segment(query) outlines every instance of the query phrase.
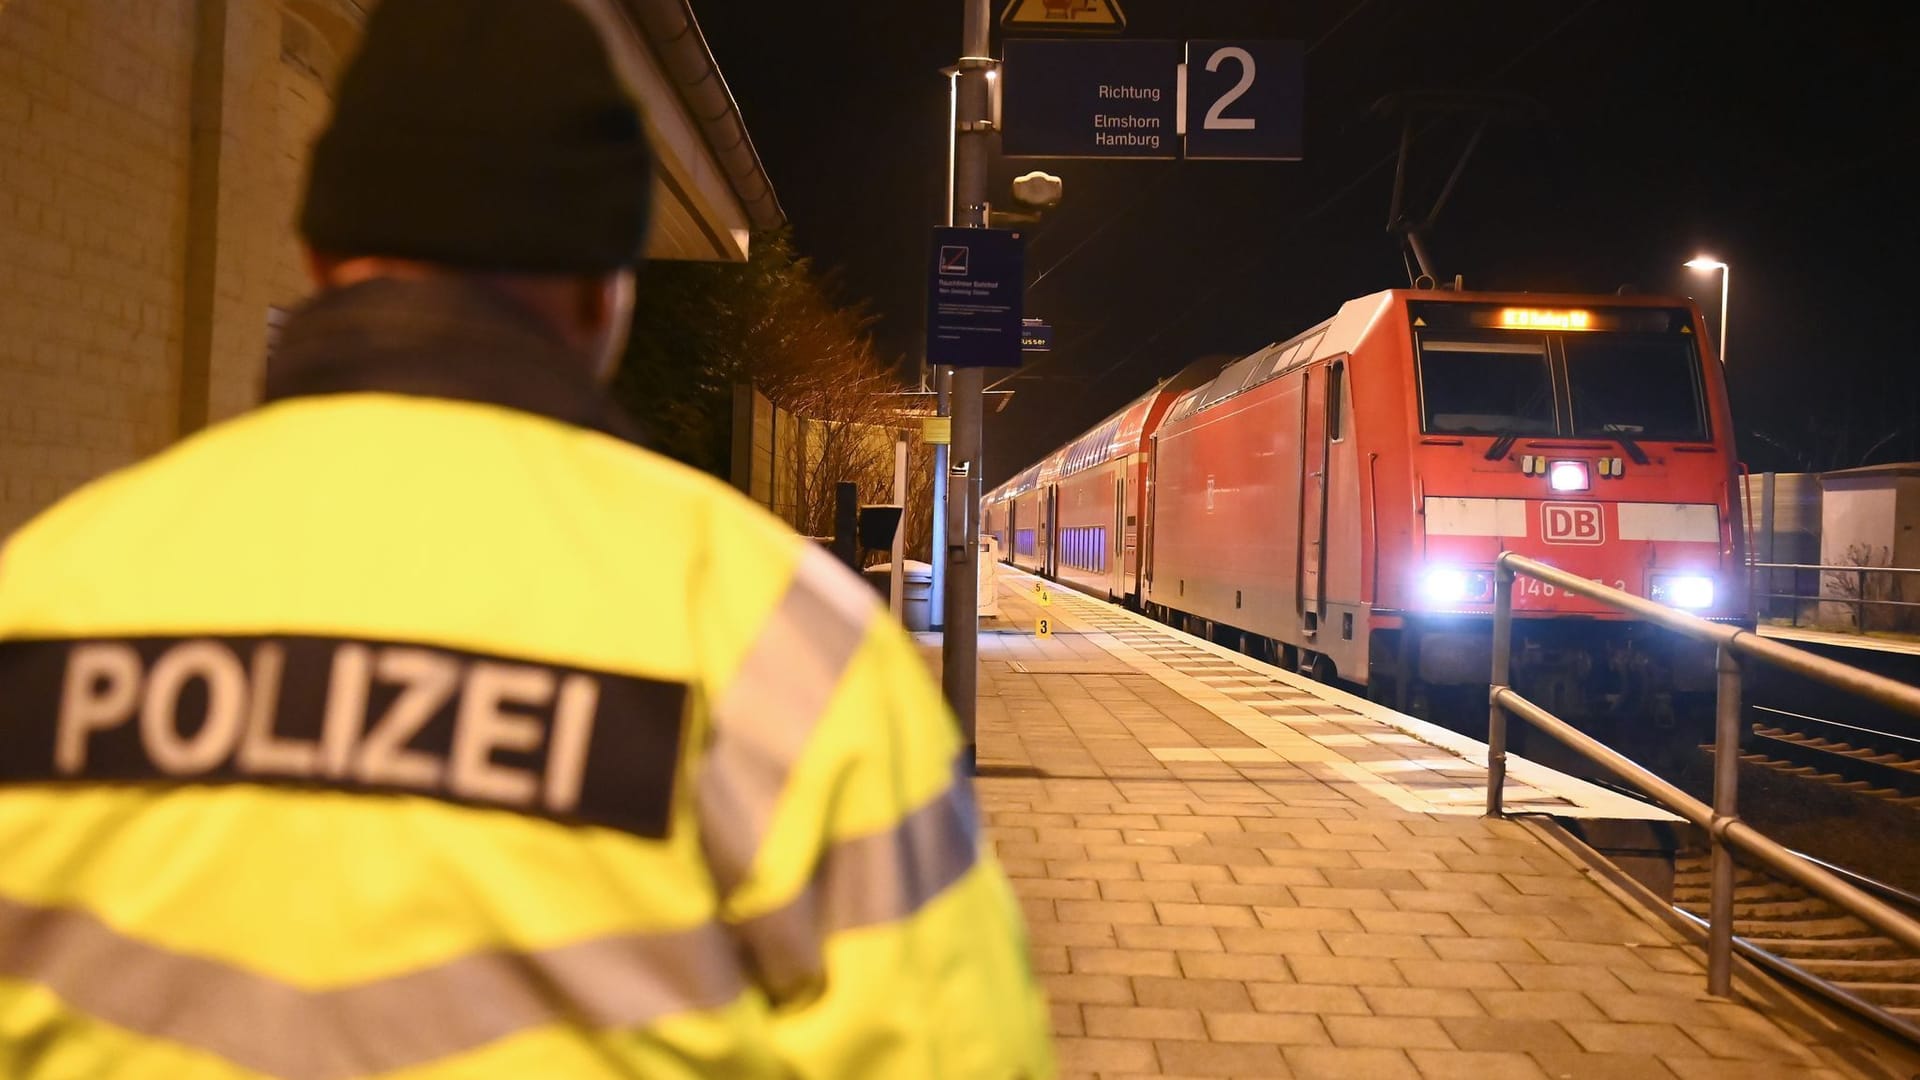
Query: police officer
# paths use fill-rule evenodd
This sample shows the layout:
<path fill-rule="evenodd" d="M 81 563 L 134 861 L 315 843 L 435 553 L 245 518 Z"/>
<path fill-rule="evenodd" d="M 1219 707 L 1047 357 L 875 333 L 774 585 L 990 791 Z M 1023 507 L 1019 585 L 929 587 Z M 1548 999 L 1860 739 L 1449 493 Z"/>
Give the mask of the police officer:
<path fill-rule="evenodd" d="M 15 535 L 0 554 L 0 1076 L 19 1077 L 657 1077 L 1034 1077 L 1051 1071 L 1043 1018 L 1010 889 L 980 844 L 955 732 L 916 654 L 851 574 L 721 486 L 637 447 L 602 389 L 627 321 L 646 222 L 651 163 L 609 0 L 386 0 L 373 16 L 315 156 L 302 221 L 319 292 L 283 329 L 260 408 L 76 493 Z"/>

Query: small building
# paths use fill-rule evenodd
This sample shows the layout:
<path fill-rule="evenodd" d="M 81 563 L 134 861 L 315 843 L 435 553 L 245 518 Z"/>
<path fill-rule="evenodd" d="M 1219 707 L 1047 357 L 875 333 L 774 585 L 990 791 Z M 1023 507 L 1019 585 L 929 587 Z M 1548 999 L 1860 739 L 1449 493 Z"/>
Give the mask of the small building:
<path fill-rule="evenodd" d="M 1857 567 L 1861 570 L 1831 570 L 1821 573 L 1820 624 L 1855 630 L 1912 632 L 1920 628 L 1920 608 L 1902 608 L 1886 602 L 1920 602 L 1920 575 L 1871 573 L 1873 567 L 1920 567 L 1920 461 L 1849 469 L 1821 474 L 1822 501 L 1820 562 L 1827 567 Z"/>

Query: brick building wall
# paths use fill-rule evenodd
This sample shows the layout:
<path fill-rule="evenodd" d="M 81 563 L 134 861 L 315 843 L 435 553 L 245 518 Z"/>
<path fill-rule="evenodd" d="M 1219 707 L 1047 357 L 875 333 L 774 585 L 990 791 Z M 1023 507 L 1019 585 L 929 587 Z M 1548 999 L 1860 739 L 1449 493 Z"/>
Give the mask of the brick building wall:
<path fill-rule="evenodd" d="M 0 533 L 89 478 L 164 446 L 172 435 L 174 355 L 178 352 L 181 310 L 178 253 L 185 199 L 192 19 L 185 4 L 134 1 L 11 0 L 0 7 L 0 421 Z"/>
<path fill-rule="evenodd" d="M 359 13 L 350 0 L 228 0 L 221 55 L 218 184 L 211 222 L 190 216 L 191 113 L 198 0 L 0 0 L 0 536 L 85 481 L 160 450 L 179 436 L 189 311 L 186 265 L 190 234 L 212 238 L 214 261 L 210 348 L 205 358 L 205 414 L 215 420 L 242 411 L 257 399 L 270 308 L 295 305 L 306 289 L 292 226 L 306 150 L 327 110 L 327 86 Z"/>

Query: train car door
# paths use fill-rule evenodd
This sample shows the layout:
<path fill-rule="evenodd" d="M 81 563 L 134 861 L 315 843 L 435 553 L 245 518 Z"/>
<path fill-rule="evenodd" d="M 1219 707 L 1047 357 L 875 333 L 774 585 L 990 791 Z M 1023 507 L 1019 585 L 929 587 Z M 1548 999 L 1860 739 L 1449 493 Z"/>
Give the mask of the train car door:
<path fill-rule="evenodd" d="M 1156 530 L 1154 526 L 1155 483 L 1157 456 L 1157 435 L 1148 442 L 1140 538 L 1138 545 L 1138 576 L 1136 582 L 1136 589 L 1142 610 L 1146 610 L 1146 601 L 1153 577 L 1153 547 Z"/>
<path fill-rule="evenodd" d="M 1049 485 L 1044 492 L 1044 524 L 1042 541 L 1045 549 L 1042 553 L 1042 565 L 1047 576 L 1052 577 L 1057 576 L 1057 561 L 1059 522 L 1059 490 L 1057 485 Z"/>
<path fill-rule="evenodd" d="M 1114 478 L 1114 513 L 1109 550 L 1110 565 L 1108 571 L 1110 596 L 1123 599 L 1126 593 L 1125 572 L 1125 551 L 1124 534 L 1126 501 L 1125 496 L 1125 479 L 1126 461 L 1122 457 L 1120 467 Z"/>
<path fill-rule="evenodd" d="M 1302 431 L 1302 462 L 1305 482 L 1301 487 L 1300 540 L 1300 598 L 1303 630 L 1311 633 L 1317 631 L 1324 607 L 1325 525 L 1328 489 L 1328 445 L 1327 410 L 1329 371 L 1325 365 L 1307 367 L 1302 373 L 1305 384 Z"/>
<path fill-rule="evenodd" d="M 1006 499 L 1007 517 L 1007 537 L 1001 552 L 1003 558 L 1016 564 L 1021 553 L 1019 549 L 1019 517 L 1017 496 Z"/>

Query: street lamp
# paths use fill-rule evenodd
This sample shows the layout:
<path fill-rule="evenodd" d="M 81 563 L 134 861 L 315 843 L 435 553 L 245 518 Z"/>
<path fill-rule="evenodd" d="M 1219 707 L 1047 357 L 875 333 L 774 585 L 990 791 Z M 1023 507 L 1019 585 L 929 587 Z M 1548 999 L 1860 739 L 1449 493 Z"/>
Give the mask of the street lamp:
<path fill-rule="evenodd" d="M 1730 269 L 1727 263 L 1703 254 L 1684 262 L 1685 267 L 1698 271 L 1720 271 L 1720 321 L 1718 329 L 1719 345 L 1719 358 L 1724 367 L 1726 360 L 1726 352 L 1728 301 L 1730 289 Z"/>

